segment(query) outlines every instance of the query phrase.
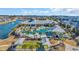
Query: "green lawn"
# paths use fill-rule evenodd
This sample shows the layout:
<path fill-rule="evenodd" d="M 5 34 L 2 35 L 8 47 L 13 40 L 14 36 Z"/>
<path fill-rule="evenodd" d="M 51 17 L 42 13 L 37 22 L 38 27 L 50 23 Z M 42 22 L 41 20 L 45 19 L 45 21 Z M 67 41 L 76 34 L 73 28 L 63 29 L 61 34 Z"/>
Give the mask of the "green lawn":
<path fill-rule="evenodd" d="M 24 45 L 17 46 L 18 50 L 19 48 L 26 49 L 35 49 L 40 47 L 39 42 L 40 41 L 26 41 L 22 44 Z"/>

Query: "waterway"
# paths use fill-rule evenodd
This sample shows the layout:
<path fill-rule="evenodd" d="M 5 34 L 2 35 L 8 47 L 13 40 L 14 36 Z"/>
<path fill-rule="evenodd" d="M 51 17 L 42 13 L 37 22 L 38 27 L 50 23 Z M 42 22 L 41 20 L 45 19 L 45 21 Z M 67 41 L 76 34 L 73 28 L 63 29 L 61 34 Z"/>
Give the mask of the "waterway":
<path fill-rule="evenodd" d="M 8 35 L 12 30 L 14 28 L 19 24 L 23 21 L 22 20 L 18 20 L 18 18 L 16 21 L 5 24 L 0 24 L 0 39 L 4 39 L 8 38 Z"/>

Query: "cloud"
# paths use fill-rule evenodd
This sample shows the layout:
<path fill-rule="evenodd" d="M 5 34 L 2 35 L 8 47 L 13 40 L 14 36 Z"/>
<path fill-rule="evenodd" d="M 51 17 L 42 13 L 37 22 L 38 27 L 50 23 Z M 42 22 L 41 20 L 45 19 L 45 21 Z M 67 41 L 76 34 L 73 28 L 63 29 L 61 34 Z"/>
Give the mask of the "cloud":
<path fill-rule="evenodd" d="M 77 8 L 52 8 L 50 9 L 53 15 L 60 15 L 73 16 L 79 16 L 79 9 Z"/>
<path fill-rule="evenodd" d="M 0 10 L 0 15 L 60 15 L 73 16 L 79 16 L 79 8 L 12 8 L 14 9 L 10 8 L 4 8 L 6 9 L 2 8 Z"/>
<path fill-rule="evenodd" d="M 59 12 L 63 9 L 60 8 L 50 8 L 51 12 Z"/>
<path fill-rule="evenodd" d="M 50 11 L 48 10 L 30 10 L 26 11 L 28 10 L 24 10 L 19 14 L 26 15 L 45 15 L 50 14 Z"/>
<path fill-rule="evenodd" d="M 77 8 L 70 8 L 72 9 L 68 9 L 66 10 L 67 14 L 75 16 L 79 16 L 79 9 Z"/>

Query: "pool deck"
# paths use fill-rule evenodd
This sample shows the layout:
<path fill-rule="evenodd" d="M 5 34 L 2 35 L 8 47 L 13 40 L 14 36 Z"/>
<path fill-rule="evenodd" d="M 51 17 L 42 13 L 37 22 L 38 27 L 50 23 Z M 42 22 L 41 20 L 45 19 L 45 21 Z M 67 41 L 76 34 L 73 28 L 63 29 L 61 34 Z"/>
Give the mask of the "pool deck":
<path fill-rule="evenodd" d="M 0 51 L 5 51 L 11 46 L 12 42 L 15 42 L 16 41 L 15 36 L 10 36 L 9 38 L 2 40 L 0 40 Z"/>

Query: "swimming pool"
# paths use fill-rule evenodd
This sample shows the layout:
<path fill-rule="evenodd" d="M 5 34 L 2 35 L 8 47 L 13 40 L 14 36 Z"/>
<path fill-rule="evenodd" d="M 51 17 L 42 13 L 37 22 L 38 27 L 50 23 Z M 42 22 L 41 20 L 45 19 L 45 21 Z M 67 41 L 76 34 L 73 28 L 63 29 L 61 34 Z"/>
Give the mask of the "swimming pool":
<path fill-rule="evenodd" d="M 23 21 L 18 19 L 14 22 L 12 22 L 5 24 L 0 24 L 0 39 L 5 39 L 9 36 L 7 35 L 13 30 L 11 29 L 15 27 Z"/>

